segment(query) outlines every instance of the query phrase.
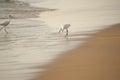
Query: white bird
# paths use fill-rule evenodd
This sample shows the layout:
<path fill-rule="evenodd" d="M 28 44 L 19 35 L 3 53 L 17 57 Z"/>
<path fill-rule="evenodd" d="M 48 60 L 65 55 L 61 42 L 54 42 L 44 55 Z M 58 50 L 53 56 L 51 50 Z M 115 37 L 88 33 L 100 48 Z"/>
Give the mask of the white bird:
<path fill-rule="evenodd" d="M 66 34 L 65 37 L 68 36 L 68 28 L 72 25 L 68 24 L 65 24 L 64 26 L 60 28 L 59 33 L 64 31 L 65 30 L 66 30 Z"/>
<path fill-rule="evenodd" d="M 0 32 L 3 28 L 5 32 L 8 33 L 6 29 L 6 25 L 7 27 L 10 23 L 12 16 L 10 14 L 8 17 L 8 21 L 6 21 L 0 24 L 0 26 L 3 26 L 0 28 Z"/>

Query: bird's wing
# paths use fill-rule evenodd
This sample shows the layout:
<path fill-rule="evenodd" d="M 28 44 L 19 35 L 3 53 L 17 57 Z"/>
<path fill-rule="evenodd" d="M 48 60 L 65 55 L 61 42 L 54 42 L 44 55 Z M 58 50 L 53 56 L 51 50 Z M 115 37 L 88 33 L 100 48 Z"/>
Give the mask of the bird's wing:
<path fill-rule="evenodd" d="M 7 26 L 10 22 L 9 21 L 5 21 L 5 22 L 0 24 L 2 26 Z"/>
<path fill-rule="evenodd" d="M 71 26 L 69 24 L 65 24 L 64 27 L 64 29 L 69 28 Z"/>

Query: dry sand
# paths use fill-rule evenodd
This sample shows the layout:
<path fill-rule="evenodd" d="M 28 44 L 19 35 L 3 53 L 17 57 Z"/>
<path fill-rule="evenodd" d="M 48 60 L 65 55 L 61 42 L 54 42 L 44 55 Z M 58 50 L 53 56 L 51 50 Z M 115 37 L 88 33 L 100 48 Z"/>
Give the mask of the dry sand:
<path fill-rule="evenodd" d="M 67 52 L 62 55 L 53 63 L 46 66 L 44 67 L 47 68 L 47 71 L 42 74 L 41 76 L 34 80 L 120 80 L 120 24 L 115 24 L 117 25 L 113 25 L 111 28 L 103 30 L 95 34 L 93 34 L 93 37 L 87 40 L 87 41 L 82 47 L 78 47 L 78 48 Z"/>

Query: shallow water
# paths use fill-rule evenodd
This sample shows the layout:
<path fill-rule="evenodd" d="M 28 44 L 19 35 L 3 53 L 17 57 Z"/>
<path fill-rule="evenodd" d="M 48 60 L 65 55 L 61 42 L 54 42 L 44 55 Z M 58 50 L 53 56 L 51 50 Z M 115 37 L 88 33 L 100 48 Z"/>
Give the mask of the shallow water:
<path fill-rule="evenodd" d="M 8 27 L 8 30 L 9 34 L 5 34 L 4 30 L 0 32 L 0 69 L 0 78 L 3 80 L 7 80 L 9 77 L 9 80 L 14 80 L 18 79 L 26 80 L 32 77 L 30 76 L 44 69 L 35 68 L 33 67 L 41 66 L 41 65 L 49 63 L 53 59 L 61 52 L 70 48 L 70 46 L 74 45 L 76 44 L 72 44 L 70 40 L 63 37 L 63 35 L 59 35 L 56 31 L 56 33 L 52 32 L 51 28 L 47 26 L 44 22 L 31 19 L 14 19 Z"/>
<path fill-rule="evenodd" d="M 75 48 L 78 44 L 85 42 L 81 39 L 88 37 L 90 37 L 86 34 L 90 34 L 102 29 L 103 29 L 109 26 L 107 25 L 118 23 L 120 22 L 120 11 L 119 0 L 110 0 L 110 2 L 107 0 L 103 0 L 98 3 L 98 0 L 93 0 L 95 4 L 91 3 L 90 4 L 88 0 L 81 1 L 83 0 L 76 0 L 80 3 L 76 3 L 75 0 L 71 0 L 70 1 L 66 0 L 60 0 L 58 3 L 58 0 L 44 0 L 46 1 L 40 0 L 30 0 L 29 3 L 34 6 L 41 7 L 56 9 L 60 9 L 59 10 L 46 12 L 41 13 L 39 18 L 18 19 L 12 19 L 11 23 L 10 24 L 7 28 L 7 29 L 9 33 L 7 35 L 4 31 L 4 30 L 0 32 L 0 79 L 5 80 L 30 80 L 36 77 L 38 72 L 44 71 L 45 70 L 39 67 L 46 64 L 47 64 L 51 62 L 64 51 Z M 71 24 L 69 36 L 70 37 L 66 38 L 64 36 L 65 33 L 58 34 L 59 27 L 65 23 L 69 23 Z M 0 22 L 4 22 L 6 20 L 4 19 L 0 19 Z M 88 5 L 83 5 L 86 4 Z"/>

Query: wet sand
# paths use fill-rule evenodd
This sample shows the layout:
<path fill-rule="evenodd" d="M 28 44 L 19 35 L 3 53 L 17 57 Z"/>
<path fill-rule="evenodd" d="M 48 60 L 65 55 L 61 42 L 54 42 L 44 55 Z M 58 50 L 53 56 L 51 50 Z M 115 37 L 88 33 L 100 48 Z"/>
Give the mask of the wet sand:
<path fill-rule="evenodd" d="M 115 24 L 117 25 L 114 25 L 110 28 L 103 30 L 97 33 L 92 35 L 93 37 L 86 40 L 86 43 L 82 45 L 82 46 L 70 51 L 66 52 L 57 59 L 53 63 L 46 66 L 44 68 L 48 70 L 44 72 L 43 73 L 43 74 L 36 79 L 34 80 L 120 80 L 120 24 Z"/>

